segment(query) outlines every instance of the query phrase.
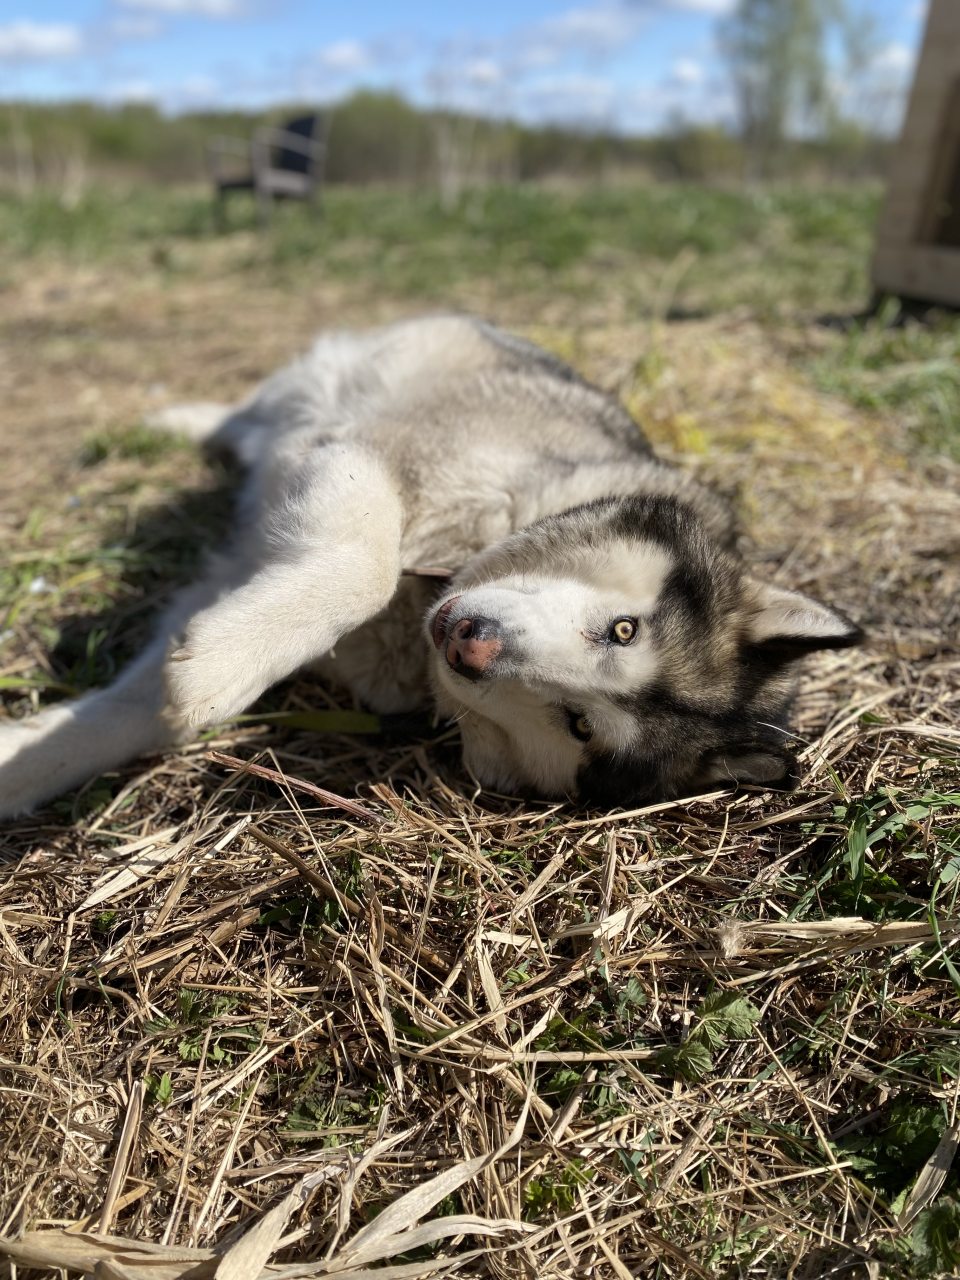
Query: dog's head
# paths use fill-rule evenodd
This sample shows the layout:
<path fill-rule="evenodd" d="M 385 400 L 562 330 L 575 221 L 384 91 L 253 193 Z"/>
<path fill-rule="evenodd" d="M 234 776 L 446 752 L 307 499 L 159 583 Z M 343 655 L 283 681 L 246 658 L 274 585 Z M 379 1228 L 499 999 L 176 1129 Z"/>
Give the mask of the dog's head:
<path fill-rule="evenodd" d="M 710 536 L 691 507 L 675 498 L 639 496 L 593 502 L 538 522 L 482 553 L 462 570 L 425 622 L 434 651 L 433 674 L 439 710 L 460 722 L 465 765 L 482 784 L 506 792 L 531 791 L 548 797 L 573 796 L 601 804 L 630 806 L 736 783 L 790 786 L 796 769 L 781 728 L 792 693 L 794 661 L 812 650 L 850 645 L 860 638 L 859 629 L 841 614 L 800 594 L 763 584 L 749 576 L 741 562 Z"/>

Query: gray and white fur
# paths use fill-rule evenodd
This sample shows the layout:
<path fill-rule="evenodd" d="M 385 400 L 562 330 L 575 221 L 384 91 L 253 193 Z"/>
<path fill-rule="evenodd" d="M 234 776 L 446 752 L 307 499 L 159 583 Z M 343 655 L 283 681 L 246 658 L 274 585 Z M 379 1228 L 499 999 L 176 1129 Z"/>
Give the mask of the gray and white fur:
<path fill-rule="evenodd" d="M 731 515 L 722 500 L 656 458 L 628 412 L 557 359 L 480 321 L 438 316 L 371 331 L 322 335 L 307 354 L 269 379 L 241 406 L 186 405 L 156 414 L 151 424 L 236 455 L 249 470 L 233 541 L 212 559 L 204 578 L 174 598 L 147 650 L 109 687 L 0 728 L 0 816 L 16 815 L 137 756 L 170 748 L 247 709 L 267 688 L 305 666 L 318 665 L 375 711 L 396 712 L 430 706 L 459 724 L 466 770 L 484 787 L 621 806 L 691 793 L 720 784 L 788 785 L 795 769 L 783 731 L 797 659 L 812 650 L 854 644 L 860 631 L 837 610 L 754 578 L 734 551 Z M 404 565 L 456 565 L 450 584 L 400 576 Z"/>

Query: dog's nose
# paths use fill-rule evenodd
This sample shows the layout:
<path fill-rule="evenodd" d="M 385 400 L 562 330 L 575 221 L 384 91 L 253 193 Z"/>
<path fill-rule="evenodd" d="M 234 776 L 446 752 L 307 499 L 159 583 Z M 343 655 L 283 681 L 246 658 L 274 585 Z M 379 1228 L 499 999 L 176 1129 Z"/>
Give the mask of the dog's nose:
<path fill-rule="evenodd" d="M 449 665 L 461 674 L 474 679 L 485 674 L 501 651 L 503 646 L 501 625 L 497 621 L 481 617 L 472 619 L 461 619 L 451 631 L 446 650 L 446 658 Z"/>

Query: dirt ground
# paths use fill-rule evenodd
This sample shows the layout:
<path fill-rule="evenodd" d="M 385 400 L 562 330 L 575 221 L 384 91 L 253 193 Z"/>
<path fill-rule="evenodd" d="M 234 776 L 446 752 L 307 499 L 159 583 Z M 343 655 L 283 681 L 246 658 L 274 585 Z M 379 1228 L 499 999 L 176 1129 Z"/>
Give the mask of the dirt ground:
<path fill-rule="evenodd" d="M 237 726 L 175 756 L 134 764 L 107 785 L 0 831 L 7 866 L 0 896 L 3 1179 L 0 1230 L 17 1265 L 127 1276 L 212 1274 L 211 1249 L 232 1250 L 230 1275 L 905 1276 L 926 1262 L 915 1226 L 934 1199 L 899 1208 L 855 1162 L 851 1141 L 906 1099 L 956 1121 L 956 972 L 942 958 L 958 935 L 937 877 L 952 849 L 959 741 L 960 467 L 941 458 L 915 456 L 901 424 L 817 393 L 791 357 L 819 340 L 814 326 L 770 333 L 739 313 L 675 325 L 531 307 L 490 293 L 455 299 L 543 342 L 624 399 L 659 448 L 738 496 L 749 556 L 766 576 L 839 605 L 867 629 L 865 647 L 809 663 L 795 715 L 806 775 L 795 796 L 727 795 L 632 815 L 586 815 L 469 794 L 448 733 L 398 743 Z M 190 531 L 223 505 L 224 476 L 185 448 L 150 456 L 110 444 L 158 403 L 238 397 L 322 326 L 379 322 L 412 310 L 331 287 L 249 290 L 237 279 L 125 278 L 105 268 L 44 269 L 7 282 L 0 322 L 0 510 L 9 597 L 1 623 L 0 675 L 10 714 L 22 714 L 70 682 L 55 655 L 65 629 L 98 635 L 97 672 L 142 633 L 155 602 L 188 567 L 153 521 Z M 290 778 L 324 785 L 373 811 L 374 821 L 325 807 Z M 330 692 L 300 680 L 277 695 L 284 710 L 337 705 Z M 159 564 L 116 568 L 103 546 L 158 547 Z M 211 748 L 279 770 L 280 782 L 258 779 L 209 758 Z M 83 444 L 100 433 L 109 443 L 92 461 Z M 712 1038 L 713 1010 L 734 1010 Z"/>

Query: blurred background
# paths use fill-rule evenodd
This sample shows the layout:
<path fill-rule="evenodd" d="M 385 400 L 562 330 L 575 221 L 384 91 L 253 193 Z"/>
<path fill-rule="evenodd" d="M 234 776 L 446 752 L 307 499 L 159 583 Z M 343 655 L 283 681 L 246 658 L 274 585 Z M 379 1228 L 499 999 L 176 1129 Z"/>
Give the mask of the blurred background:
<path fill-rule="evenodd" d="M 341 279 L 354 293 L 492 310 L 522 293 L 542 319 L 546 288 L 611 315 L 696 314 L 745 304 L 762 317 L 802 308 L 857 313 L 871 298 L 867 267 L 882 185 L 903 113 L 925 18 L 924 0 L 527 0 L 468 6 L 418 0 L 400 9 L 381 0 L 335 5 L 297 0 L 5 0 L 0 34 L 0 269 L 40 253 L 143 268 L 148 245 L 151 268 L 224 276 L 256 266 L 291 288 Z"/>
<path fill-rule="evenodd" d="M 730 182 L 791 177 L 819 180 L 879 177 L 900 120 L 924 18 L 924 0 L 605 0 L 571 5 L 559 0 L 495 0 L 477 7 L 418 0 L 399 8 L 382 0 L 343 5 L 291 0 L 48 0 L 27 4 L 6 0 L 0 22 L 0 76 L 5 118 L 0 125 L 0 178 L 6 191 L 26 196 L 39 185 L 54 189 L 66 204 L 79 201 L 88 187 L 106 179 L 189 184 L 205 177 L 204 149 L 217 133 L 250 134 L 260 123 L 323 107 L 330 115 L 328 183 L 432 186 L 449 202 L 465 188 L 486 184 L 566 180 L 610 183 L 630 179 Z"/>

